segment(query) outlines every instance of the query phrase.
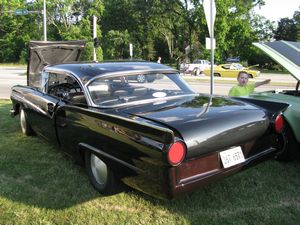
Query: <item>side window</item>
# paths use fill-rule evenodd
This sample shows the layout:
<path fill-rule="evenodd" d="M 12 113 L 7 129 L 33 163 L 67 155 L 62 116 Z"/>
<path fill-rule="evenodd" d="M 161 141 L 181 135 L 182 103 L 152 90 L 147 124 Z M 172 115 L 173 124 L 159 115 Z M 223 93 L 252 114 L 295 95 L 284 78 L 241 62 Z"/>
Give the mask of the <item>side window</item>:
<path fill-rule="evenodd" d="M 52 95 L 59 97 L 63 97 L 60 95 L 63 88 L 63 81 L 66 76 L 61 74 L 51 73 L 49 73 L 48 78 L 47 93 L 51 95 Z"/>
<path fill-rule="evenodd" d="M 76 79 L 68 75 L 64 74 L 53 73 L 49 73 L 48 78 L 47 92 L 48 94 L 62 99 L 67 101 L 71 103 L 74 103 L 87 104 L 86 99 L 79 84 Z"/>
<path fill-rule="evenodd" d="M 40 77 L 42 77 L 40 90 L 45 93 L 46 93 L 48 82 L 49 77 L 49 73 L 47 72 L 42 72 L 42 76 Z"/>
<path fill-rule="evenodd" d="M 60 75 L 53 73 L 49 73 L 48 86 L 49 87 L 51 87 L 57 84 L 59 84 L 59 81 L 58 76 Z M 61 74 L 60 76 L 62 76 Z"/>

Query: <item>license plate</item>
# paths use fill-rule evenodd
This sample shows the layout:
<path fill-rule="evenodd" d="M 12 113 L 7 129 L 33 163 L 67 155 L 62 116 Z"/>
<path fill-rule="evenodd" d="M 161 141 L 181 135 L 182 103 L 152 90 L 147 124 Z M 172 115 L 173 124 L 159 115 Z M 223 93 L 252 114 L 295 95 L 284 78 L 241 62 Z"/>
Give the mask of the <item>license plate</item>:
<path fill-rule="evenodd" d="M 220 154 L 221 160 L 224 167 L 225 168 L 227 168 L 243 162 L 245 161 L 245 159 L 242 150 L 240 146 L 239 146 L 220 152 Z"/>

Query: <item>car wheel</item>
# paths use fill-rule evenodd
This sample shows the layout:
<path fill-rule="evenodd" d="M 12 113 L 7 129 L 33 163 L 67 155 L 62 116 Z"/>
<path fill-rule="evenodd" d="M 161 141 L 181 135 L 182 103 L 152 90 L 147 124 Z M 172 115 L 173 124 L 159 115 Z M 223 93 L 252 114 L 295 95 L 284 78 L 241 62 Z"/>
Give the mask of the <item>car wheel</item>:
<path fill-rule="evenodd" d="M 140 74 L 136 76 L 136 79 L 138 83 L 143 83 L 147 80 L 146 79 L 145 75 Z"/>
<path fill-rule="evenodd" d="M 94 153 L 90 151 L 86 151 L 85 154 L 85 164 L 88 176 L 91 183 L 95 189 L 99 192 L 104 195 L 108 195 L 112 194 L 116 192 L 116 180 L 113 172 L 110 167 L 95 154 Z"/>
<path fill-rule="evenodd" d="M 275 158 L 282 161 L 291 161 L 294 157 L 296 152 L 299 147 L 299 145 L 296 140 L 293 134 L 291 129 L 287 126 L 282 133 L 277 139 L 277 141 L 280 151 L 276 154 Z"/>
<path fill-rule="evenodd" d="M 191 75 L 192 75 L 196 76 L 197 72 L 197 68 L 196 67 L 191 71 Z"/>
<path fill-rule="evenodd" d="M 218 73 L 214 73 L 214 76 L 216 77 L 220 77 L 222 76 Z"/>
<path fill-rule="evenodd" d="M 201 74 L 201 69 L 197 67 L 193 70 L 193 75 L 198 76 Z"/>
<path fill-rule="evenodd" d="M 24 108 L 21 107 L 20 110 L 20 124 L 22 133 L 28 136 L 32 135 L 34 134 L 33 130 L 31 126 L 28 122 Z"/>

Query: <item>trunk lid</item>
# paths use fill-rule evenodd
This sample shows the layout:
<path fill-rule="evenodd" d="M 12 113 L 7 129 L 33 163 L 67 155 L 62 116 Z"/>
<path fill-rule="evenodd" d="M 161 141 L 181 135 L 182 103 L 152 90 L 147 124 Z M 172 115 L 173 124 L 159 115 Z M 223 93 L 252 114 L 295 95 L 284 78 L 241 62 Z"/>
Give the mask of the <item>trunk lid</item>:
<path fill-rule="evenodd" d="M 187 157 L 191 158 L 201 154 L 205 154 L 214 151 L 224 149 L 241 144 L 259 137 L 265 133 L 269 125 L 269 118 L 263 110 L 249 104 L 223 97 L 200 95 L 179 100 L 169 101 L 161 104 L 160 106 L 156 105 L 127 108 L 125 112 L 131 115 L 132 118 L 143 121 L 151 121 L 154 123 L 159 123 L 173 130 L 180 137 L 185 141 L 188 150 Z"/>

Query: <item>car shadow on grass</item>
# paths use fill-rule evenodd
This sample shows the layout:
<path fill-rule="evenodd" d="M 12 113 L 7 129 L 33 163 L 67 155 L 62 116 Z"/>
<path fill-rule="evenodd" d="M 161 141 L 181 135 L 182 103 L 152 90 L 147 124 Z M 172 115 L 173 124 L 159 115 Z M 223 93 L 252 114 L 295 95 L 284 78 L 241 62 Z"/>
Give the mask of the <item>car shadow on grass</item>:
<path fill-rule="evenodd" d="M 10 106 L 9 101 L 3 101 L 7 104 L 0 105 L 0 190 L 0 195 L 5 197 L 10 200 L 27 204 L 36 205 L 45 208 L 51 208 L 56 209 L 69 207 L 75 204 L 99 197 L 99 194 L 91 187 L 85 174 L 85 170 L 80 166 L 75 164 L 70 158 L 57 148 L 51 145 L 37 136 L 27 137 L 21 133 L 18 118 L 10 118 L 9 113 Z"/>
<path fill-rule="evenodd" d="M 188 223 L 193 224 L 250 224 L 265 224 L 300 224 L 300 194 L 299 190 L 300 180 L 300 154 L 294 161 L 288 162 L 281 162 L 274 160 L 267 161 L 218 182 L 207 185 L 195 192 L 174 200 L 170 201 L 157 200 L 147 196 L 142 196 L 154 205 L 160 204 L 162 206 L 173 215 L 175 214 L 183 216 Z"/>

